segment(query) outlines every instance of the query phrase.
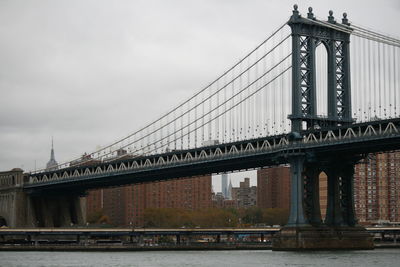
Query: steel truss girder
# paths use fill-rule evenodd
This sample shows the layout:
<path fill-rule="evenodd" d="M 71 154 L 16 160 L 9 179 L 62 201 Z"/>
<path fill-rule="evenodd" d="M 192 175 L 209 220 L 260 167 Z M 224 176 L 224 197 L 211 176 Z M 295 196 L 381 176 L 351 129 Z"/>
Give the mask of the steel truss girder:
<path fill-rule="evenodd" d="M 270 158 L 272 162 L 253 166 L 253 168 L 260 167 L 270 164 L 288 163 L 288 155 L 294 151 L 312 151 L 327 154 L 332 153 L 332 148 L 343 146 L 345 150 L 354 154 L 365 153 L 364 149 L 358 148 L 359 144 L 368 144 L 370 151 L 375 141 L 378 150 L 396 149 L 392 142 L 389 147 L 384 145 L 385 140 L 389 140 L 400 138 L 400 119 L 390 119 L 392 120 L 377 121 L 317 130 L 312 130 L 301 132 L 301 139 L 291 142 L 289 136 L 281 135 L 261 138 L 194 149 L 177 151 L 110 162 L 101 162 L 88 166 L 77 166 L 41 173 L 32 173 L 29 177 L 29 183 L 25 184 L 24 188 L 33 190 L 52 186 L 73 184 L 91 180 L 105 180 L 111 176 L 116 177 L 144 172 L 168 169 L 177 169 L 204 164 L 213 164 L 213 162 L 227 162 L 241 159 L 245 161 L 250 157 L 262 157 L 266 159 Z M 211 171 L 210 173 L 219 171 Z"/>

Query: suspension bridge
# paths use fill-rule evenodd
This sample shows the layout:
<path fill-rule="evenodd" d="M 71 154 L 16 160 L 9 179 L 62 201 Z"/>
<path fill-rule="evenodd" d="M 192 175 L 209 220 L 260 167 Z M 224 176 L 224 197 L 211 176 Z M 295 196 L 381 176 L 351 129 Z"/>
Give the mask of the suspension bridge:
<path fill-rule="evenodd" d="M 400 117 L 398 105 L 400 101 L 400 40 L 348 21 L 346 12 L 341 19 L 336 19 L 330 10 L 327 20 L 317 18 L 310 7 L 306 15 L 301 15 L 295 4 L 291 17 L 233 66 L 195 94 L 155 120 L 133 133 L 98 150 L 49 169 L 36 170 L 23 177 L 8 173 L 0 175 L 6 184 L 21 189 L 32 208 L 24 218 L 32 217 L 37 226 L 54 226 L 52 212 L 61 213 L 71 221 L 79 222 L 79 214 L 66 214 L 80 206 L 74 197 L 84 194 L 87 189 L 163 180 L 184 177 L 244 170 L 289 163 L 291 167 L 291 210 L 288 224 L 276 239 L 275 248 L 309 248 L 320 245 L 330 247 L 314 240 L 331 240 L 331 247 L 370 248 L 372 241 L 358 225 L 354 214 L 353 185 L 354 165 L 369 153 L 400 149 Z M 328 175 L 328 205 L 326 221 L 322 223 L 319 205 L 318 175 L 323 171 Z M 72 203 L 68 208 L 63 203 Z"/>

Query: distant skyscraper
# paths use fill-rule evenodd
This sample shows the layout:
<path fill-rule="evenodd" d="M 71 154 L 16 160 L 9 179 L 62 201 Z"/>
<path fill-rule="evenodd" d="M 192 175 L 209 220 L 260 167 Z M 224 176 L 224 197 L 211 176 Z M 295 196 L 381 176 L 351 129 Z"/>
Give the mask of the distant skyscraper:
<path fill-rule="evenodd" d="M 226 198 L 230 200 L 232 199 L 232 186 L 231 179 L 229 179 L 229 181 L 228 194 Z"/>
<path fill-rule="evenodd" d="M 57 169 L 58 164 L 56 160 L 55 161 L 54 148 L 53 144 L 53 140 L 52 138 L 52 143 L 50 159 L 47 164 L 46 167 L 46 169 L 50 170 L 54 170 Z"/>
<path fill-rule="evenodd" d="M 228 194 L 228 174 L 222 174 L 221 177 L 221 191 L 224 197 L 227 198 Z"/>

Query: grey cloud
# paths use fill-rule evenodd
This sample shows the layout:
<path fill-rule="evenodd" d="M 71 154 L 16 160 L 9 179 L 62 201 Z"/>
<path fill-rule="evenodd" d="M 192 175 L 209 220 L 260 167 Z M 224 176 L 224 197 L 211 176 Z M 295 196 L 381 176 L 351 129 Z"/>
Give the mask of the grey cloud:
<path fill-rule="evenodd" d="M 293 2 L 288 0 L 278 1 L 255 0 L 251 1 L 206 0 L 202 1 L 187 0 L 107 1 L 103 0 L 65 1 L 28 1 L 2 0 L 0 7 L 0 171 L 23 165 L 26 170 L 33 169 L 35 159 L 38 166 L 43 166 L 49 158 L 51 135 L 55 138 L 56 157 L 59 162 L 65 161 L 91 150 L 98 145 L 105 145 L 132 132 L 173 107 L 207 84 L 251 50 L 278 26 L 288 19 L 291 13 Z M 372 3 L 340 0 L 328 5 L 323 1 L 298 1 L 302 13 L 306 13 L 307 7 L 311 4 L 319 17 L 326 17 L 331 8 L 339 20 L 343 11 L 348 11 L 350 19 L 399 36 L 398 22 L 399 10 L 393 8 L 397 1 L 387 0 Z M 373 20 L 378 14 L 386 19 Z"/>

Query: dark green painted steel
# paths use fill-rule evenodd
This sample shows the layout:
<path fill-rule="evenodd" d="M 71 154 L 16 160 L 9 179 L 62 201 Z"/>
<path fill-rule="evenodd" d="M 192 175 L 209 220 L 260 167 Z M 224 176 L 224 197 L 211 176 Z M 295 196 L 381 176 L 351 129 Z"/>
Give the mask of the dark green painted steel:
<path fill-rule="evenodd" d="M 353 123 L 351 115 L 350 55 L 349 50 L 351 29 L 345 13 L 341 24 L 336 22 L 330 10 L 328 18 L 328 25 L 320 23 L 315 17 L 310 6 L 306 19 L 302 17 L 299 12 L 296 4 L 288 24 L 292 31 L 292 113 L 289 117 L 292 123 L 291 129 L 293 136 L 302 131 L 315 128 L 323 128 L 347 125 Z M 322 161 L 296 152 L 288 156 L 292 171 L 291 184 L 291 208 L 288 227 L 299 227 L 310 224 L 315 226 L 322 224 L 319 201 L 319 192 L 318 179 L 320 172 L 325 171 L 328 175 L 328 206 L 326 224 L 336 226 L 354 226 L 355 222 L 352 193 L 353 183 L 353 174 L 350 170 L 355 169 L 352 156 L 347 160 L 353 163 L 344 166 L 347 171 L 337 170 L 337 166 L 343 166 L 341 162 L 336 162 L 336 158 L 340 156 L 340 152 L 327 157 Z M 328 61 L 328 90 L 327 94 L 328 116 L 324 117 L 317 113 L 316 82 L 316 61 L 315 50 L 318 45 L 323 45 L 327 49 Z M 330 28 L 329 23 L 335 26 Z"/>
<path fill-rule="evenodd" d="M 305 125 L 307 129 L 318 126 L 321 127 L 348 124 L 352 122 L 351 113 L 350 59 L 349 47 L 350 41 L 350 28 L 346 17 L 342 24 L 335 22 L 331 12 L 328 21 L 329 23 L 333 24 L 335 28 L 322 25 L 316 19 L 310 7 L 306 18 L 301 17 L 295 5 L 292 15 L 288 23 L 292 30 L 292 113 L 289 117 L 292 122 L 292 131 L 298 132 L 304 129 Z M 327 118 L 317 113 L 316 84 L 316 63 L 315 50 L 318 45 L 324 45 L 327 50 L 328 60 L 328 114 Z M 346 31 L 337 30 L 337 27 L 342 28 Z"/>

